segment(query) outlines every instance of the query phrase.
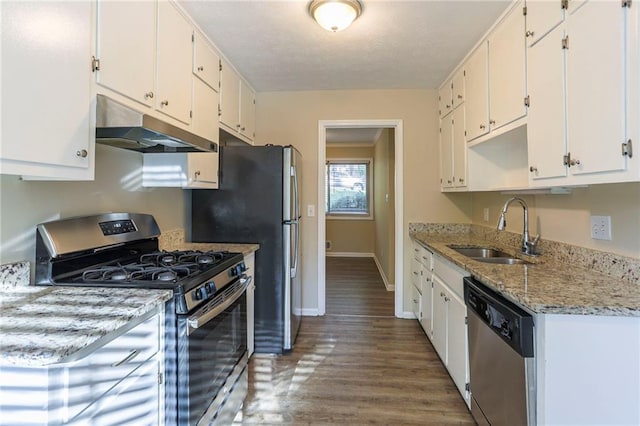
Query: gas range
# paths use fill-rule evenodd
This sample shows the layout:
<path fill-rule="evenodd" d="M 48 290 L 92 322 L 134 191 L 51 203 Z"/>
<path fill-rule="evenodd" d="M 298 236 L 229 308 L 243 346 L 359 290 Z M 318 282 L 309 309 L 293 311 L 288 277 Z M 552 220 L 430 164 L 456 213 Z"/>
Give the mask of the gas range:
<path fill-rule="evenodd" d="M 246 269 L 242 254 L 223 251 L 201 251 L 195 250 L 173 251 L 159 251 L 158 245 L 159 228 L 151 215 L 124 213 L 111 213 L 38 224 L 36 247 L 36 285 L 90 286 L 165 289 L 174 290 L 176 313 L 186 314 L 207 301 L 226 286 L 241 276 Z"/>

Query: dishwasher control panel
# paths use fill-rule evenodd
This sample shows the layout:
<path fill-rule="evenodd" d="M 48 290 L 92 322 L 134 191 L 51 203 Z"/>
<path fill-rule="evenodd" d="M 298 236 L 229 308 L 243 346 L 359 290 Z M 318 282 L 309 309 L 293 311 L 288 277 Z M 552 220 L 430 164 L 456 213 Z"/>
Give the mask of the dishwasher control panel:
<path fill-rule="evenodd" d="M 464 281 L 464 294 L 467 307 L 508 344 L 524 357 L 533 357 L 533 319 L 532 315 L 473 278 L 467 277 Z"/>

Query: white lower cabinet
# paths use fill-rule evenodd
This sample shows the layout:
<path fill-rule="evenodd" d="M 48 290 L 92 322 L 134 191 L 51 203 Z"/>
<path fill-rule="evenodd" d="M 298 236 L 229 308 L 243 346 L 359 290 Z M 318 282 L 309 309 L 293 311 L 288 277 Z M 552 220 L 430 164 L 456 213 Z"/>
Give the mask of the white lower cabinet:
<path fill-rule="evenodd" d="M 106 425 L 139 424 L 160 424 L 159 420 L 164 418 L 164 386 L 162 381 L 164 318 L 161 308 L 152 313 L 150 317 L 137 324 L 127 325 L 105 336 L 101 340 L 71 356 L 71 361 L 45 366 L 28 366 L 0 365 L 0 425 L 33 424 Z"/>
<path fill-rule="evenodd" d="M 427 287 L 423 286 L 422 294 L 423 326 L 434 347 L 467 405 L 470 403 L 469 394 L 467 387 L 469 380 L 469 363 L 466 320 L 467 312 L 463 296 L 463 279 L 468 273 L 446 261 L 437 255 L 433 255 L 433 273 L 429 279 Z"/>
<path fill-rule="evenodd" d="M 253 279 L 247 290 L 247 352 L 249 357 L 254 353 L 255 343 L 254 339 L 255 333 L 255 311 L 254 307 L 256 282 L 255 281 L 255 252 L 253 252 L 244 256 L 245 267 L 247 268 L 246 275 L 253 278 Z"/>

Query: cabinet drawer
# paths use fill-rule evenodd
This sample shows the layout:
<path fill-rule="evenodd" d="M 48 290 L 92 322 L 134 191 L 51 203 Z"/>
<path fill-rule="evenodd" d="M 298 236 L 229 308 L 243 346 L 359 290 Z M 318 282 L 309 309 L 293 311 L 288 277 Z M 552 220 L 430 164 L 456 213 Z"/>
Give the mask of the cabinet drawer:
<path fill-rule="evenodd" d="M 463 285 L 463 277 L 468 276 L 468 272 L 460 268 L 439 256 L 434 256 L 434 273 L 439 276 L 444 283 L 456 294 L 461 298 L 464 298 Z"/>
<path fill-rule="evenodd" d="M 61 403 L 64 408 L 63 418 L 72 419 L 151 358 L 159 352 L 159 315 L 155 315 L 121 335 L 115 338 L 85 357 L 71 363 L 66 364 L 59 370 L 53 387 L 59 386 L 67 389 L 67 393 Z"/>

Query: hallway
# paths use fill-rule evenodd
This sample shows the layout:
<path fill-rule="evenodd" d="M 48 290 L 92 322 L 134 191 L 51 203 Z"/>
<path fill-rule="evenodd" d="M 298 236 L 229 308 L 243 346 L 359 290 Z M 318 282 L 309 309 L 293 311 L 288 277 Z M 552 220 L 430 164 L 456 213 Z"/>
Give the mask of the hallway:
<path fill-rule="evenodd" d="M 327 315 L 323 317 L 304 317 L 294 350 L 286 356 L 254 355 L 250 361 L 249 382 L 249 393 L 242 412 L 236 419 L 236 424 L 252 425 L 313 424 L 357 425 L 366 423 L 397 425 L 401 424 L 432 425 L 474 424 L 462 399 L 435 352 L 416 321 L 393 318 L 393 292 L 386 292 L 372 259 L 348 258 L 327 258 Z M 356 270 L 358 278 L 348 278 Z M 334 298 L 342 302 L 332 306 Z"/>

